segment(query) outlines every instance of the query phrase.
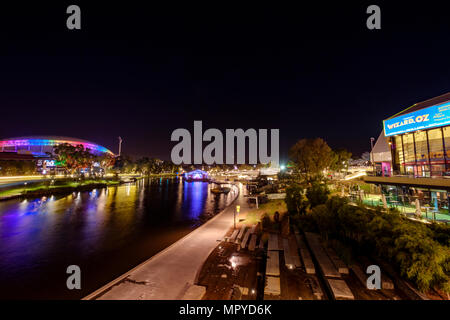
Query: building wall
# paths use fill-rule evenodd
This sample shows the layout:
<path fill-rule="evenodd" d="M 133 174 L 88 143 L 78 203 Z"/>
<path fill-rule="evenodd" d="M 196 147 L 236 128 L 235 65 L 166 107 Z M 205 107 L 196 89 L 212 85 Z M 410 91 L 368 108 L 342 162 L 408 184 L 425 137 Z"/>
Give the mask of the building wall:
<path fill-rule="evenodd" d="M 443 176 L 450 175 L 450 126 L 446 126 L 427 130 L 422 130 L 395 136 L 390 138 L 393 145 L 393 165 L 394 173 L 413 175 L 419 177 L 424 177 Z"/>

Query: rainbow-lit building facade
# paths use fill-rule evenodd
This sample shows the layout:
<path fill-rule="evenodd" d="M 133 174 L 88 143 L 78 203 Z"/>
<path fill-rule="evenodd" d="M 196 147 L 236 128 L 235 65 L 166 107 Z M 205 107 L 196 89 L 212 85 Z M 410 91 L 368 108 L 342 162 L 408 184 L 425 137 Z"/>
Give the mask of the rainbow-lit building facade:
<path fill-rule="evenodd" d="M 108 149 L 102 146 L 92 142 L 80 139 L 56 136 L 29 136 L 25 137 L 20 137 L 4 139 L 0 139 L 0 153 L 12 153 L 33 155 L 35 157 L 47 157 L 48 153 L 52 153 L 55 145 L 66 143 L 76 146 L 77 145 L 82 145 L 86 149 L 90 149 L 90 152 L 97 155 L 108 154 L 113 155 L 113 153 Z"/>

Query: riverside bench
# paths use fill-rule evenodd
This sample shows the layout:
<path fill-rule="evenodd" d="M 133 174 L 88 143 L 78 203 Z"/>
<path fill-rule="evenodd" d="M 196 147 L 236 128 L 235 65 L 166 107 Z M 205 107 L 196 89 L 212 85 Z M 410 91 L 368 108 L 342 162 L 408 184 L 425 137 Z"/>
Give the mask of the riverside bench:
<path fill-rule="evenodd" d="M 246 227 L 247 226 L 242 226 L 239 232 L 235 242 L 237 243 L 241 243 L 242 239 L 243 238 Z"/>
<path fill-rule="evenodd" d="M 251 233 L 250 234 L 250 229 L 248 229 L 244 236 L 242 241 L 240 247 L 244 249 L 247 247 L 247 242 L 248 244 L 249 237 Z"/>
<path fill-rule="evenodd" d="M 256 234 L 252 234 L 251 237 L 248 248 L 249 251 L 254 251 L 256 246 L 257 235 Z"/>
<path fill-rule="evenodd" d="M 229 239 L 230 242 L 234 242 L 239 232 L 239 230 L 237 229 L 235 229 Z"/>

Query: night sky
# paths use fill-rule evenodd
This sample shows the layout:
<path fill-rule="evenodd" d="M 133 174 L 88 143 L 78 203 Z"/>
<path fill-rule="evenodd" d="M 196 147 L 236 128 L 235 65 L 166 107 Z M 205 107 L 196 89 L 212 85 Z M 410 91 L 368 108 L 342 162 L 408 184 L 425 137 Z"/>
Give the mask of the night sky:
<path fill-rule="evenodd" d="M 377 137 L 382 129 L 382 120 L 413 104 L 450 91 L 450 21 L 447 8 L 430 2 L 389 4 L 382 2 L 345 4 L 320 2 L 313 8 L 301 3 L 295 6 L 255 3 L 250 7 L 242 7 L 242 3 L 216 2 L 212 5 L 193 5 L 143 6 L 138 2 L 93 4 L 86 1 L 71 1 L 47 7 L 40 3 L 9 8 L 2 5 L 0 16 L 0 138 L 30 135 L 60 135 L 92 140 L 117 152 L 117 136 L 123 136 L 123 153 L 135 156 L 153 156 L 169 160 L 173 144 L 170 140 L 171 132 L 177 128 L 193 129 L 193 120 L 203 120 L 203 128 L 280 128 L 281 159 L 285 157 L 290 146 L 301 138 L 322 137 L 334 148 L 346 148 L 358 155 L 370 149 L 370 137 Z M 370 3 L 381 6 L 382 30 L 366 29 L 366 9 Z M 66 7 L 77 3 L 81 8 L 82 30 L 66 29 Z"/>

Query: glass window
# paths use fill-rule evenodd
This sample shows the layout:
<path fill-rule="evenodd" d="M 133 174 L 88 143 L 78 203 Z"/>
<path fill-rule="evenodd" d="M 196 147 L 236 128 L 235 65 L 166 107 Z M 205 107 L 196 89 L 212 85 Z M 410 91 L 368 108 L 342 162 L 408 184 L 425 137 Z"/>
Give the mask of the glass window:
<path fill-rule="evenodd" d="M 403 174 L 403 166 L 404 168 L 403 161 L 403 152 L 402 145 L 401 136 L 395 136 L 394 139 L 395 148 L 394 157 L 394 162 L 395 160 L 394 166 L 394 170 L 398 170 L 402 172 Z"/>
<path fill-rule="evenodd" d="M 445 147 L 446 151 L 447 159 L 450 159 L 450 126 L 449 126 L 441 128 L 443 129 L 444 137 Z"/>
<path fill-rule="evenodd" d="M 429 153 L 430 157 L 431 171 L 431 176 L 442 176 L 445 171 L 445 167 L 443 147 L 442 134 L 441 128 L 435 128 L 437 129 L 428 130 L 428 135 L 429 147 L 430 151 Z"/>
<path fill-rule="evenodd" d="M 437 161 L 441 162 L 442 164 L 444 159 L 443 148 L 442 133 L 440 128 L 437 129 L 433 129 L 428 131 L 428 135 L 430 152 L 430 160 L 433 164 Z"/>
<path fill-rule="evenodd" d="M 405 157 L 405 165 L 408 166 L 413 166 L 416 164 L 416 160 L 414 150 L 414 139 L 413 134 L 407 134 L 403 135 L 403 145 Z"/>
<path fill-rule="evenodd" d="M 420 176 L 426 177 L 430 176 L 429 160 L 428 156 L 428 152 L 427 135 L 426 131 L 417 131 L 414 133 L 415 139 L 416 152 L 417 162 L 417 175 Z"/>

